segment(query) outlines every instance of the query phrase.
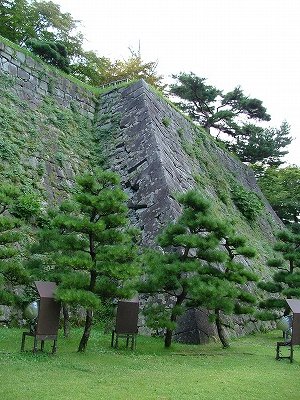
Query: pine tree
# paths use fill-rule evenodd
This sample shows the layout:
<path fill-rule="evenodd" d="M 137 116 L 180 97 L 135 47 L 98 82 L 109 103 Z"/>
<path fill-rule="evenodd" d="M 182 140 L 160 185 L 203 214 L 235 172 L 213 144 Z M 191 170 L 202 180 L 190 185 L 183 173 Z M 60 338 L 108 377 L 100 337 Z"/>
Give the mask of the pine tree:
<path fill-rule="evenodd" d="M 246 246 L 246 238 L 236 235 L 233 228 L 227 225 L 224 231 L 219 233 L 222 235 L 221 242 L 227 253 L 227 257 L 222 266 L 211 263 L 201 271 L 202 281 L 198 287 L 193 288 L 193 300 L 190 304 L 204 306 L 212 312 L 211 319 L 215 321 L 219 338 L 224 348 L 229 347 L 229 343 L 224 330 L 224 321 L 223 314 L 232 315 L 238 315 L 253 314 L 255 310 L 256 299 L 254 295 L 250 293 L 245 284 L 249 282 L 253 282 L 257 281 L 257 276 L 243 265 L 239 259 L 241 255 L 244 258 L 252 258 L 256 255 L 253 248 Z"/>
<path fill-rule="evenodd" d="M 264 128 L 251 124 L 244 124 L 241 128 L 239 133 L 236 137 L 236 141 L 229 146 L 230 150 L 234 151 L 239 157 L 241 161 L 252 164 L 256 170 L 263 170 L 268 166 L 279 166 L 285 162 L 281 158 L 288 153 L 287 146 L 290 145 L 293 139 L 290 135 L 290 125 L 285 121 L 283 121 L 279 129 L 270 127 L 268 128 Z"/>
<path fill-rule="evenodd" d="M 84 352 L 89 339 L 93 321 L 93 312 L 100 308 L 102 302 L 108 299 L 131 296 L 132 290 L 130 282 L 139 273 L 136 261 L 136 247 L 133 240 L 136 234 L 135 230 L 129 228 L 127 217 L 126 195 L 121 189 L 118 176 L 114 172 L 98 170 L 95 174 L 87 173 L 77 179 L 77 187 L 71 199 L 62 203 L 57 212 L 53 213 L 48 227 L 40 232 L 40 240 L 33 250 L 45 255 L 48 267 L 60 282 L 57 292 L 57 298 L 65 303 L 77 306 L 83 306 L 86 310 L 86 315 L 84 331 L 77 351 Z"/>
<path fill-rule="evenodd" d="M 170 93 L 184 100 L 179 104 L 181 108 L 189 114 L 191 118 L 200 123 L 209 132 L 211 128 L 224 133 L 232 137 L 236 137 L 240 132 L 241 123 L 240 122 L 241 117 L 245 119 L 261 121 L 268 121 L 271 119 L 261 100 L 254 98 L 250 98 L 244 94 L 242 89 L 238 86 L 229 92 L 224 94 L 222 90 L 220 90 L 213 86 L 206 84 L 206 79 L 198 77 L 193 73 L 181 73 L 172 77 L 178 81 L 174 84 L 170 85 Z"/>
<path fill-rule="evenodd" d="M 260 305 L 265 311 L 259 313 L 258 318 L 266 320 L 277 319 L 283 311 L 286 316 L 289 312 L 285 299 L 282 297 L 300 299 L 300 239 L 299 224 L 292 225 L 292 230 L 283 230 L 278 233 L 277 236 L 278 241 L 274 244 L 274 250 L 279 253 L 279 257 L 268 260 L 268 266 L 275 269 L 276 271 L 273 275 L 272 281 L 266 282 L 259 282 L 258 287 L 275 295 L 261 302 Z"/>
<path fill-rule="evenodd" d="M 219 335 L 223 345 L 227 345 L 222 327 L 221 312 L 232 313 L 236 312 L 243 313 L 250 310 L 241 306 L 242 302 L 254 303 L 253 297 L 237 285 L 255 279 L 254 275 L 244 268 L 242 264 L 232 259 L 239 254 L 253 257 L 254 251 L 244 246 L 245 240 L 234 235 L 230 223 L 220 221 L 214 216 L 209 203 L 196 191 L 191 191 L 180 196 L 178 200 L 183 207 L 182 213 L 175 223 L 170 224 L 158 238 L 158 244 L 163 248 L 165 252 L 151 251 L 145 256 L 145 278 L 139 287 L 141 291 L 151 294 L 162 294 L 165 301 L 161 304 L 150 304 L 145 310 L 146 317 L 150 328 L 165 328 L 165 347 L 170 347 L 178 316 L 189 306 L 203 306 L 214 310 Z M 212 301 L 209 292 L 214 293 L 214 298 Z M 226 250 L 222 249 L 222 244 Z"/>
<path fill-rule="evenodd" d="M 284 120 L 279 129 L 271 127 L 265 129 L 256 125 L 256 121 L 270 121 L 271 118 L 261 100 L 247 96 L 239 86 L 234 88 L 232 91 L 225 93 L 217 88 L 206 83 L 206 79 L 197 76 L 193 73 L 181 73 L 178 75 L 172 75 L 176 82 L 170 85 L 170 94 L 177 96 L 182 100 L 177 105 L 195 121 L 201 125 L 218 140 L 224 143 L 230 151 L 234 151 L 240 158 L 244 162 L 254 164 L 257 170 L 263 170 L 266 166 L 279 165 L 284 162 L 280 159 L 288 152 L 286 148 L 292 141 L 289 124 Z"/>

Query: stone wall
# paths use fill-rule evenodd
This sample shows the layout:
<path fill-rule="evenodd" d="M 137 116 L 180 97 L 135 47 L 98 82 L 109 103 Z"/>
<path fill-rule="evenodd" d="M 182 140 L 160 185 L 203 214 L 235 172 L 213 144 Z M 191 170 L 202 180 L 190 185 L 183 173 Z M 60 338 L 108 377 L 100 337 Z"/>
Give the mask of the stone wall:
<path fill-rule="evenodd" d="M 26 101 L 33 107 L 37 107 L 42 101 L 45 96 L 51 94 L 62 107 L 70 107 L 75 103 L 78 110 L 81 114 L 88 115 L 92 120 L 95 110 L 96 100 L 94 96 L 91 92 L 76 84 L 59 74 L 54 68 L 50 68 L 41 61 L 37 61 L 24 52 L 18 51 L 3 43 L 0 38 L 0 73 L 5 73 L 16 80 L 15 90 L 17 95 L 22 99 Z"/>
<path fill-rule="evenodd" d="M 63 199 L 74 184 L 74 177 L 89 168 L 95 153 L 95 146 L 93 130 L 93 122 L 97 100 L 91 92 L 62 76 L 60 72 L 33 58 L 25 52 L 17 51 L 0 41 L 0 113 L 1 117 L 0 126 L 0 159 L 1 165 L 0 180 L 13 182 L 23 190 L 33 190 L 47 203 L 55 204 Z"/>
<path fill-rule="evenodd" d="M 209 135 L 201 131 L 156 93 L 142 80 L 123 88 L 112 89 L 97 99 L 87 90 L 73 83 L 23 52 L 17 51 L 0 42 L 0 72 L 14 80 L 11 90 L 36 113 L 35 142 L 34 148 L 28 147 L 26 143 L 28 132 L 26 132 L 21 156 L 16 161 L 16 167 L 24 164 L 33 185 L 46 189 L 48 199 L 52 196 L 55 202 L 64 197 L 67 185 L 72 185 L 73 177 L 83 169 L 91 160 L 91 149 L 95 143 L 100 144 L 99 155 L 105 157 L 107 166 L 121 174 L 123 186 L 129 196 L 130 217 L 132 222 L 142 230 L 142 245 L 156 247 L 156 236 L 169 222 L 175 220 L 180 213 L 180 207 L 176 199 L 176 194 L 198 186 L 206 197 L 217 207 L 218 213 L 226 218 L 236 219 L 239 232 L 248 237 L 250 243 L 259 246 L 262 254 L 266 254 L 265 248 L 270 247 L 274 229 L 282 226 L 280 221 L 258 188 L 252 171 L 219 147 Z M 221 201 L 220 189 L 224 189 L 230 198 L 230 179 L 233 179 L 247 189 L 257 193 L 265 205 L 264 212 L 254 226 L 249 225 L 232 202 L 228 205 Z M 177 335 L 178 340 L 196 343 L 203 342 L 213 334 L 206 310 L 189 310 L 179 325 Z M 54 109 L 52 104 L 50 111 L 53 118 L 49 119 L 45 103 L 48 96 L 60 106 L 60 110 Z M 77 121 L 78 126 L 73 132 L 69 129 L 77 117 L 75 109 L 89 122 Z M 15 118 L 19 112 L 19 121 L 23 120 L 23 105 L 19 105 L 15 100 L 15 114 L 10 118 Z M 57 118 L 63 109 L 73 111 L 65 116 L 63 128 Z M 41 176 L 37 170 L 40 162 L 44 163 L 46 167 Z M 32 128 L 34 115 L 28 115 L 28 127 Z M 11 107 L 13 101 L 8 97 L 7 107 Z M 237 320 L 235 331 L 241 333 Z M 11 160 L 7 160 L 7 165 L 11 167 Z M 33 160 L 29 166 L 25 165 L 28 161 Z M 24 176 L 24 167 L 19 174 Z M 249 264 L 249 268 L 256 268 Z M 61 164 L 58 169 L 58 160 Z M 150 299 L 144 298 L 144 302 Z"/>
<path fill-rule="evenodd" d="M 222 149 L 204 132 L 200 133 L 196 127 L 168 103 L 151 90 L 147 84 L 142 80 L 126 88 L 114 89 L 102 96 L 97 114 L 95 131 L 103 138 L 103 149 L 106 153 L 108 166 L 121 175 L 123 184 L 129 196 L 129 204 L 131 211 L 131 219 L 142 231 L 142 241 L 144 246 L 156 246 L 155 239 L 158 233 L 165 227 L 167 223 L 176 219 L 180 212 L 180 207 L 176 199 L 176 194 L 200 185 L 203 194 L 214 203 L 218 202 L 220 212 L 224 218 L 239 219 L 238 230 L 247 237 L 252 246 L 257 239 L 257 232 L 262 233 L 260 243 L 263 248 L 273 237 L 273 230 L 282 224 L 258 188 L 253 172 L 238 160 Z M 233 204 L 229 207 L 222 203 L 218 197 L 219 185 L 229 186 L 229 180 L 234 180 L 247 190 L 256 192 L 265 204 L 265 209 L 254 228 L 250 226 Z M 181 318 L 176 335 L 177 340 L 193 343 L 202 343 L 215 334 L 209 320 L 206 310 L 190 310 Z M 246 329 L 241 327 L 241 319 L 233 318 L 234 330 L 229 334 L 234 335 L 252 331 L 258 328 L 251 322 Z M 187 148 L 188 144 L 196 147 L 195 138 L 200 135 L 197 146 L 199 147 L 197 157 L 193 157 L 194 148 Z M 242 261 L 250 268 L 256 269 L 246 260 Z M 166 300 L 159 297 L 154 300 L 158 303 Z M 152 299 L 143 298 L 144 303 Z M 265 260 L 261 259 L 259 263 L 263 264 Z M 247 230 L 242 232 L 242 226 Z"/>
<path fill-rule="evenodd" d="M 225 179 L 231 177 L 248 190 L 256 192 L 265 204 L 267 213 L 270 217 L 272 222 L 280 225 L 280 221 L 260 191 L 253 173 L 249 168 L 223 150 L 210 138 L 204 138 L 202 152 L 198 161 L 184 151 L 183 140 L 188 143 L 194 143 L 195 126 L 164 100 L 157 96 L 144 81 L 139 81 L 126 88 L 114 89 L 102 96 L 95 120 L 96 124 L 95 130 L 104 138 L 104 148 L 109 166 L 121 175 L 125 189 L 130 197 L 129 205 L 131 209 L 132 219 L 143 232 L 143 244 L 151 247 L 158 232 L 170 221 L 179 216 L 180 208 L 175 199 L 175 195 L 197 186 L 194 178 L 197 174 L 204 180 L 209 173 L 210 166 L 214 166 L 221 177 Z M 218 182 L 214 182 L 212 177 L 208 184 L 201 186 L 208 196 L 217 198 L 216 189 Z M 264 216 L 261 220 L 269 234 L 273 230 L 272 224 L 265 226 Z"/>

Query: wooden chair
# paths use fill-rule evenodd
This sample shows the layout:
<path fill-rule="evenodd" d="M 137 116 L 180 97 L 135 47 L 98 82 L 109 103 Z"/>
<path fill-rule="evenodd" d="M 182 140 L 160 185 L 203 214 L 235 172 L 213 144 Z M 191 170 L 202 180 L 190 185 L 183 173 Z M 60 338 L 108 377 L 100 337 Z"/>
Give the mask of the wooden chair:
<path fill-rule="evenodd" d="M 293 313 L 292 322 L 292 331 L 291 340 L 286 340 L 282 342 L 277 342 L 276 353 L 276 360 L 285 359 L 289 359 L 292 364 L 293 360 L 293 346 L 295 345 L 299 345 L 300 343 L 300 300 L 296 299 L 285 299 L 288 304 L 290 308 Z M 281 351 L 281 347 L 287 347 L 290 352 L 290 356 L 282 356 Z"/>
<path fill-rule="evenodd" d="M 112 332 L 111 347 L 118 348 L 119 342 L 119 338 L 126 338 L 126 349 L 129 345 L 129 341 L 131 341 L 131 348 L 133 351 L 136 347 L 136 339 L 138 331 L 138 322 L 139 302 L 119 301 L 118 304 L 117 309 L 116 324 L 115 328 Z"/>
<path fill-rule="evenodd" d="M 45 282 L 39 281 L 35 283 L 37 288 L 40 296 L 39 305 L 39 310 L 35 325 L 31 328 L 29 332 L 23 332 L 22 336 L 21 351 L 24 351 L 26 337 L 30 336 L 34 338 L 33 349 L 33 353 L 36 353 L 38 349 L 38 341 L 41 341 L 41 350 L 44 351 L 45 341 L 48 340 L 53 340 L 52 353 L 55 353 L 57 349 L 57 340 L 59 323 L 60 313 L 60 303 L 54 300 L 53 294 L 56 288 L 56 284 L 53 282 Z"/>

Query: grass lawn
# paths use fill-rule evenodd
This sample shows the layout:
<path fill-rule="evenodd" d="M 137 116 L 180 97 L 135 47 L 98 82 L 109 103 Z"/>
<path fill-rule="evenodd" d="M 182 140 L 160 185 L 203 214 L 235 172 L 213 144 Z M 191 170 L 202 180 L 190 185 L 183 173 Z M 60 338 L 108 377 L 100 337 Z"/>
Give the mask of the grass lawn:
<path fill-rule="evenodd" d="M 124 399 L 128 400 L 135 399 L 165 399 L 238 400 L 259 400 L 300 400 L 300 349 L 297 345 L 294 352 L 294 363 L 290 364 L 289 360 L 275 361 L 275 351 L 276 341 L 281 340 L 280 331 L 254 335 L 232 341 L 231 348 L 223 350 L 218 342 L 207 345 L 189 345 L 175 344 L 168 350 L 163 349 L 162 339 L 138 336 L 136 352 L 120 347 L 119 351 L 110 348 L 110 336 L 102 334 L 100 330 L 94 329 L 86 354 L 80 354 L 76 352 L 81 330 L 73 330 L 69 339 L 60 337 L 58 343 L 58 353 L 54 355 L 39 353 L 35 356 L 29 351 L 20 354 L 21 329 L 0 328 L 0 400 L 39 400 Z M 33 338 L 27 338 L 26 343 L 27 350 L 31 349 Z M 46 350 L 50 349 L 50 342 L 46 342 Z"/>

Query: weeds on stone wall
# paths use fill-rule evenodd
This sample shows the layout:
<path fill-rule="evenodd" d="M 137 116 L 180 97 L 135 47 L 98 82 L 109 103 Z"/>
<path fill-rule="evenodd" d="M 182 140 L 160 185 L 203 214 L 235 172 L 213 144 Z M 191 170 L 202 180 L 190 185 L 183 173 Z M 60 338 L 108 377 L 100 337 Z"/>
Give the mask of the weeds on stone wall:
<path fill-rule="evenodd" d="M 74 174 L 83 172 L 95 164 L 96 154 L 92 123 L 88 117 L 83 116 L 75 106 L 71 109 L 61 107 L 55 100 L 53 96 L 47 96 L 39 107 L 35 109 L 30 108 L 28 104 L 17 96 L 14 87 L 15 81 L 6 76 L 0 75 L 0 82 L 0 179 L 8 180 L 26 192 L 34 191 L 41 199 L 46 200 L 64 197 L 69 190 Z M 48 191 L 52 192 L 51 196 Z"/>
<path fill-rule="evenodd" d="M 255 192 L 248 191 L 242 186 L 236 183 L 232 183 L 231 188 L 231 195 L 234 203 L 239 210 L 244 216 L 248 221 L 255 221 L 258 216 L 261 212 L 264 206 L 258 196 Z"/>
<path fill-rule="evenodd" d="M 171 122 L 170 118 L 166 117 L 164 117 L 163 119 L 162 117 L 162 122 L 165 127 L 169 127 L 171 123 Z"/>
<path fill-rule="evenodd" d="M 115 139 L 120 130 L 120 124 L 122 115 L 119 111 L 114 111 L 112 107 L 114 102 L 107 101 L 106 106 L 105 112 L 101 112 L 101 104 L 100 105 L 100 110 L 97 110 L 97 118 L 94 122 L 94 134 L 96 142 L 96 147 L 98 156 L 97 160 L 100 166 L 105 167 L 107 166 L 107 160 L 111 150 L 115 147 Z M 117 98 L 121 95 L 116 91 L 114 93 L 107 96 L 113 96 L 113 98 Z"/>

